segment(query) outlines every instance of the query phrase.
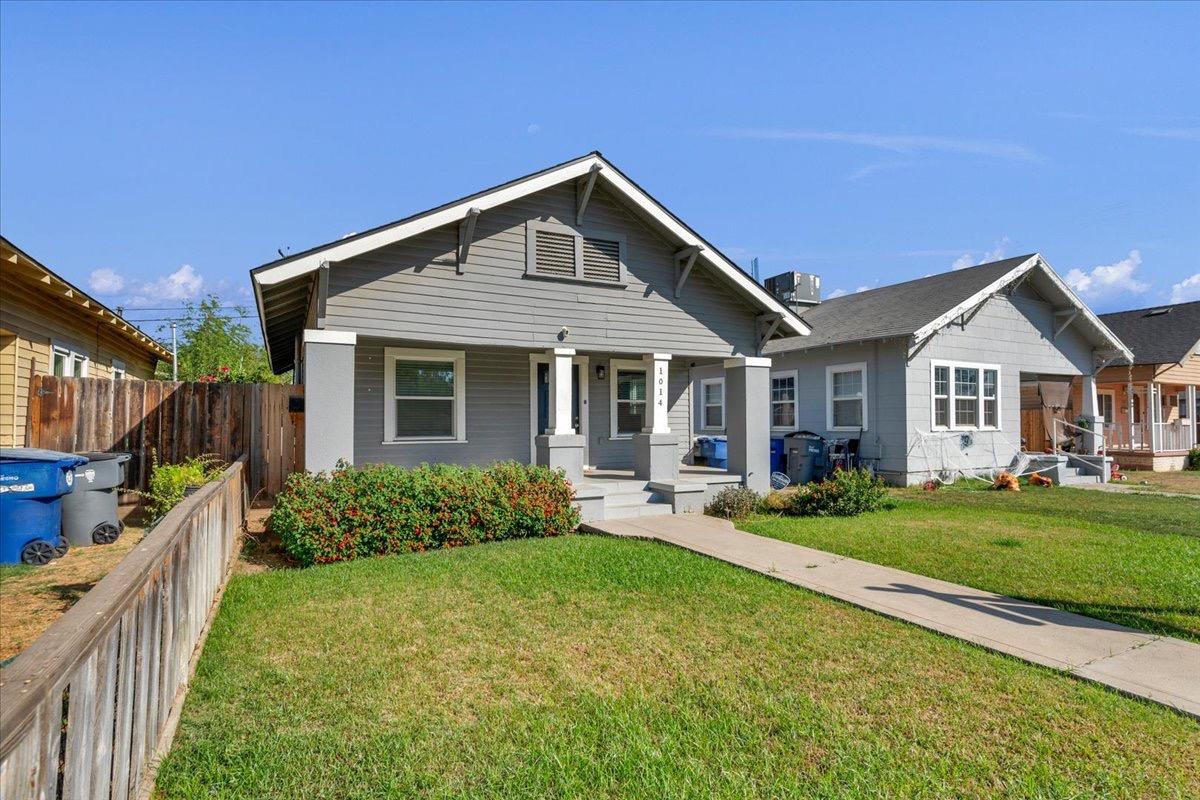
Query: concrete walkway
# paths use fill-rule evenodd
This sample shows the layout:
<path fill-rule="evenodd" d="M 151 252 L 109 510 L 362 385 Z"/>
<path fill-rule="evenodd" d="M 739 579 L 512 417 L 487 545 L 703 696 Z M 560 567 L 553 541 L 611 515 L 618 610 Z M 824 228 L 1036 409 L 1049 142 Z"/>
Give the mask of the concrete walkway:
<path fill-rule="evenodd" d="M 665 542 L 736 565 L 893 617 L 1117 689 L 1124 693 L 1169 706 L 1200 719 L 1200 645 L 1166 637 L 1027 602 L 736 530 L 730 522 L 699 515 L 675 515 L 588 523 L 581 528 L 588 532 Z"/>

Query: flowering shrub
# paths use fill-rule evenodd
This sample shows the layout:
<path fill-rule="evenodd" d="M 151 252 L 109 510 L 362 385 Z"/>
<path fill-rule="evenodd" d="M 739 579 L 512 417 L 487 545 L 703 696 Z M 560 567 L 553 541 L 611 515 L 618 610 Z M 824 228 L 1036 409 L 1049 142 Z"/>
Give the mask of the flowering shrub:
<path fill-rule="evenodd" d="M 886 484 L 866 470 L 837 470 L 830 479 L 802 486 L 792 497 L 791 506 L 788 513 L 800 516 L 852 516 L 888 507 Z"/>
<path fill-rule="evenodd" d="M 580 521 L 573 503 L 573 490 L 562 474 L 545 468 L 503 461 L 488 468 L 427 465 L 409 469 L 388 465 L 372 465 L 356 468 L 342 464 L 330 474 L 294 473 L 278 496 L 269 521 L 270 530 L 279 536 L 284 549 L 304 566 L 376 555 L 420 551 L 512 538 L 561 535 L 572 531 Z"/>

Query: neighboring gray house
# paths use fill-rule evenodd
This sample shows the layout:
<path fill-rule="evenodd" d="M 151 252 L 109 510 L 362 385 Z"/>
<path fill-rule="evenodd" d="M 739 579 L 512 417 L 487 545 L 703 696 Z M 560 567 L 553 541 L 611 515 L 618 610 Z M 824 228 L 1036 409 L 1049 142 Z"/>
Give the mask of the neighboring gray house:
<path fill-rule="evenodd" d="M 1085 387 L 1084 416 L 1097 414 L 1094 374 L 1107 363 L 1130 352 L 1064 283 L 1036 253 L 835 298 L 804 309 L 801 318 L 812 326 L 812 335 L 772 341 L 763 350 L 772 359 L 770 413 L 772 437 L 804 429 L 832 438 L 859 438 L 859 456 L 893 484 L 912 484 L 946 471 L 1008 466 L 1021 446 L 1023 417 L 1040 425 L 1048 418 L 1041 407 L 1022 412 L 1022 403 L 1056 391 L 1069 392 L 1071 378 L 1082 375 Z M 698 432 L 720 432 L 716 408 L 703 408 L 705 394 L 717 398 L 721 371 L 698 367 L 693 374 Z M 1098 475 L 1103 471 L 1081 462 L 1075 466 Z M 1060 435 L 1075 432 L 1059 426 Z"/>
<path fill-rule="evenodd" d="M 767 405 L 769 360 L 760 356 L 765 342 L 787 335 L 802 337 L 810 332 L 798 316 L 596 152 L 416 215 L 272 262 L 251 271 L 268 354 L 277 373 L 292 369 L 306 388 L 306 468 L 327 471 L 341 458 L 357 464 L 372 462 L 486 464 L 503 458 L 535 462 L 565 469 L 589 518 L 694 509 L 711 486 L 741 481 L 762 492 L 769 485 L 768 433 L 762 409 Z M 692 445 L 691 369 L 716 369 L 724 376 L 723 422 L 729 433 L 729 471 L 703 471 L 681 465 Z"/>

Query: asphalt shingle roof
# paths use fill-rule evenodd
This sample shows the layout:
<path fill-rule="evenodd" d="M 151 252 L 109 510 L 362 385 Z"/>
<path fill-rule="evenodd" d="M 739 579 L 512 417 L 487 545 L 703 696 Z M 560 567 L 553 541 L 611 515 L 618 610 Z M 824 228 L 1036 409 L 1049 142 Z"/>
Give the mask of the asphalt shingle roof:
<path fill-rule="evenodd" d="M 1134 364 L 1165 364 L 1181 362 L 1200 340 L 1200 301 L 1166 306 L 1162 306 L 1105 314 L 1099 317 L 1135 354 Z"/>
<path fill-rule="evenodd" d="M 803 312 L 800 317 L 814 329 L 808 337 L 791 337 L 771 343 L 763 350 L 768 353 L 861 341 L 867 341 L 908 336 L 1001 278 L 1033 256 L 1029 254 L 830 299 Z"/>

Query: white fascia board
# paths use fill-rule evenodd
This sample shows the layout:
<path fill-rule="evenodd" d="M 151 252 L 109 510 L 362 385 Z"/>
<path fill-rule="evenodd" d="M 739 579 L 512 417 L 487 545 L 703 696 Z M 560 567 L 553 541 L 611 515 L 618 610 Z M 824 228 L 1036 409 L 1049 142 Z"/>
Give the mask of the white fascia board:
<path fill-rule="evenodd" d="M 1042 271 L 1063 294 L 1071 304 L 1075 307 L 1114 349 L 1131 362 L 1134 354 L 1128 348 L 1099 318 L 1057 274 L 1039 255 L 1039 261 L 1042 267 Z"/>
<path fill-rule="evenodd" d="M 1037 266 L 1040 256 L 1035 254 L 1006 274 L 956 306 L 942 314 L 913 333 L 911 346 L 915 347 L 954 320 Z"/>
<path fill-rule="evenodd" d="M 598 156 L 592 156 L 483 195 L 471 198 L 409 222 L 397 224 L 363 237 L 342 243 L 336 243 L 297 259 L 253 274 L 255 287 L 273 285 L 317 269 L 321 262 L 342 261 L 462 219 L 469 210 L 476 208 L 485 211 L 589 173 L 597 166 L 601 168 L 598 176 L 688 246 L 702 246 L 699 256 L 770 310 L 782 314 L 783 325 L 798 335 L 810 335 L 811 329 L 760 285 L 756 283 L 737 267 L 717 254 L 714 249 L 680 223 L 655 201 Z"/>
<path fill-rule="evenodd" d="M 737 286 L 754 297 L 772 311 L 782 315 L 783 324 L 795 333 L 804 336 L 811 334 L 811 329 L 795 316 L 793 312 L 775 298 L 762 286 L 756 283 L 735 265 L 721 257 L 714 249 L 680 223 L 656 202 L 614 169 L 600 171 L 600 178 L 614 187 L 617 191 L 631 199 L 646 213 L 684 243 L 685 247 L 701 246 L 698 258 L 706 261 L 727 277 Z"/>
<path fill-rule="evenodd" d="M 476 208 L 485 211 L 585 174 L 600 160 L 593 156 L 497 190 L 491 193 L 469 199 L 405 223 L 400 223 L 344 243 L 336 243 L 305 256 L 255 274 L 255 284 L 271 285 L 286 281 L 317 269 L 321 262 L 343 261 L 447 224 L 461 221 L 469 210 Z"/>
<path fill-rule="evenodd" d="M 305 344 L 312 343 L 335 344 L 344 345 L 352 345 L 356 344 L 357 333 L 348 331 L 321 330 L 315 329 L 305 329 L 303 333 L 303 341 Z"/>

